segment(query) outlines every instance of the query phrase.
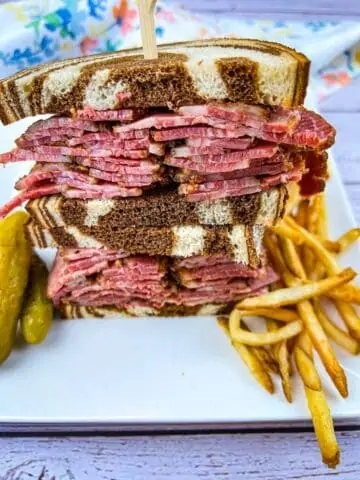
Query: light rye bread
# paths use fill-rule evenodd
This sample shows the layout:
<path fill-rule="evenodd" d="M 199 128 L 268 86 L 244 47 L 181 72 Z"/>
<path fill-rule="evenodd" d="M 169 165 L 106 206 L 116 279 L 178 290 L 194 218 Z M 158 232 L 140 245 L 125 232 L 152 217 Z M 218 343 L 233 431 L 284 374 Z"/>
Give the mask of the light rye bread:
<path fill-rule="evenodd" d="M 238 197 L 208 201 L 188 202 L 185 197 L 172 190 L 152 193 L 142 197 L 92 200 L 86 199 L 68 199 L 60 195 L 47 196 L 28 202 L 26 209 L 34 220 L 45 228 L 72 226 L 82 229 L 94 226 L 109 229 L 129 227 L 160 227 L 182 225 L 231 225 L 240 223 L 250 225 L 257 224 L 272 225 L 282 216 L 287 197 L 287 189 L 283 185 L 264 192 Z"/>
<path fill-rule="evenodd" d="M 131 227 L 114 229 L 94 226 L 82 231 L 72 226 L 44 229 L 32 220 L 25 226 L 27 235 L 34 247 L 42 248 L 53 247 L 94 248 L 106 247 L 120 250 L 129 255 L 142 254 L 181 257 L 188 257 L 194 255 L 212 255 L 221 254 L 255 268 L 259 265 L 262 248 L 262 241 L 265 227 L 261 225 L 248 226 L 242 225 L 236 225 L 228 227 L 190 226 L 156 227 Z"/>
<path fill-rule="evenodd" d="M 72 108 L 79 109 L 89 106 L 99 110 L 114 109 L 120 106 L 127 108 L 172 107 L 210 102 L 242 102 L 252 104 L 298 106 L 303 103 L 307 85 L 310 61 L 303 55 L 286 46 L 270 42 L 247 39 L 225 38 L 221 39 L 202 40 L 164 45 L 159 45 L 159 58 L 155 60 L 143 60 L 141 48 L 76 58 L 45 64 L 25 70 L 0 82 L 0 119 L 5 125 L 27 116 L 45 113 L 68 113 Z"/>
<path fill-rule="evenodd" d="M 156 309 L 152 307 L 129 307 L 126 309 L 114 306 L 93 307 L 81 306 L 69 303 L 61 306 L 60 311 L 61 317 L 67 319 L 90 318 L 94 318 L 132 317 L 161 316 L 167 317 L 171 316 L 210 315 L 215 315 L 229 311 L 229 305 L 219 304 L 206 304 L 199 306 L 188 307 L 171 305 L 160 309 Z"/>

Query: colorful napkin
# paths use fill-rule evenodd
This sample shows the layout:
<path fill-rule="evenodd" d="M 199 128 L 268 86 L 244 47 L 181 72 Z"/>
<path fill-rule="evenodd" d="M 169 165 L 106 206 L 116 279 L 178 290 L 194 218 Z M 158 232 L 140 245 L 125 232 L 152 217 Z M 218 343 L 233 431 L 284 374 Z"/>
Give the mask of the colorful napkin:
<path fill-rule="evenodd" d="M 106 51 L 111 51 L 140 45 L 139 21 L 135 0 L 38 0 L 8 1 L 0 0 L 1 33 L 0 38 L 0 77 L 4 77 L 25 68 L 48 61 Z M 209 16 L 197 16 L 170 2 L 158 1 L 156 9 L 156 35 L 159 43 L 228 35 L 279 41 L 302 51 L 311 58 L 313 83 L 319 100 L 346 85 L 360 73 L 360 23 L 332 21 L 294 22 L 238 19 L 228 18 L 216 20 Z"/>

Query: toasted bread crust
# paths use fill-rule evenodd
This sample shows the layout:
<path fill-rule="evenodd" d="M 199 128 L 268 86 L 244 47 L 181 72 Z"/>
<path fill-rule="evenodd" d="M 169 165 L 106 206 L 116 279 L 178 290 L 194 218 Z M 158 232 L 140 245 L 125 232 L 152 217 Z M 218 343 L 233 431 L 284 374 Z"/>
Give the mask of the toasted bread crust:
<path fill-rule="evenodd" d="M 222 101 L 252 103 L 273 102 L 262 97 L 258 79 L 259 63 L 242 56 L 234 57 L 219 56 L 214 62 L 226 90 L 226 96 L 211 98 L 205 96 L 198 88 L 187 63 L 190 57 L 177 49 L 194 49 L 208 47 L 220 47 L 232 49 L 243 48 L 276 56 L 285 54 L 296 61 L 297 71 L 294 81 L 292 98 L 287 98 L 282 103 L 288 107 L 301 105 L 304 100 L 308 78 L 309 61 L 305 56 L 286 46 L 271 42 L 242 39 L 214 39 L 191 42 L 182 42 L 166 45 L 159 45 L 159 58 L 155 60 L 143 60 L 140 49 L 133 49 L 112 53 L 105 53 L 50 63 L 28 69 L 1 81 L 0 86 L 0 118 L 3 123 L 7 124 L 30 115 L 46 113 L 68 113 L 72 107 L 79 109 L 85 106 L 85 90 L 94 74 L 101 69 L 109 69 L 109 75 L 102 87 L 119 82 L 124 85 L 124 89 L 130 96 L 121 102 L 122 107 L 141 108 L 198 104 L 210 101 Z M 79 75 L 65 92 L 53 94 L 47 91 L 46 102 L 44 98 L 44 86 L 49 74 L 70 66 L 82 68 Z M 111 108 L 117 108 L 120 103 L 115 101 Z"/>

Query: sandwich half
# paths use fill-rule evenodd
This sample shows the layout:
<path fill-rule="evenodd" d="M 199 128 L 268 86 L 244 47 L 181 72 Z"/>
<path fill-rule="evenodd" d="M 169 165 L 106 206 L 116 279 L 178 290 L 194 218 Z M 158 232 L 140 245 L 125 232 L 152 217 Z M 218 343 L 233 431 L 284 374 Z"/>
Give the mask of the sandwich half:
<path fill-rule="evenodd" d="M 123 314 L 189 314 L 223 310 L 244 296 L 255 295 L 276 279 L 263 250 L 262 239 L 265 228 L 274 224 L 283 214 L 287 198 L 286 187 L 290 182 L 298 182 L 303 195 L 311 195 L 323 190 L 327 176 L 327 150 L 334 142 L 335 130 L 320 116 L 303 108 L 310 63 L 305 56 L 287 47 L 275 43 L 243 39 L 215 39 L 159 46 L 159 60 L 143 60 L 140 50 L 129 50 L 55 62 L 26 70 L 0 82 L 0 119 L 6 124 L 28 116 L 46 113 L 54 116 L 36 121 L 16 141 L 16 148 L 0 156 L 0 164 L 30 160 L 35 163 L 30 172 L 16 183 L 18 194 L 0 209 L 1 217 L 24 203 L 32 218 L 25 230 L 36 247 L 56 247 L 60 249 L 50 278 L 49 295 L 65 317 Z"/>

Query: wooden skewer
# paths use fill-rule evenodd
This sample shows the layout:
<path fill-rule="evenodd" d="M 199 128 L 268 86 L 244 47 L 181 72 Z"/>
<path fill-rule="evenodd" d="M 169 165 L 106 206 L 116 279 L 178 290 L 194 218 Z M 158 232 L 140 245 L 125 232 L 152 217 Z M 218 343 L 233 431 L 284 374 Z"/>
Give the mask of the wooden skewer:
<path fill-rule="evenodd" d="M 142 41 L 144 57 L 146 59 L 157 59 L 158 55 L 156 42 L 156 38 L 154 16 L 154 11 L 156 3 L 156 0 L 138 0 L 139 13 L 140 19 L 140 24 Z"/>

